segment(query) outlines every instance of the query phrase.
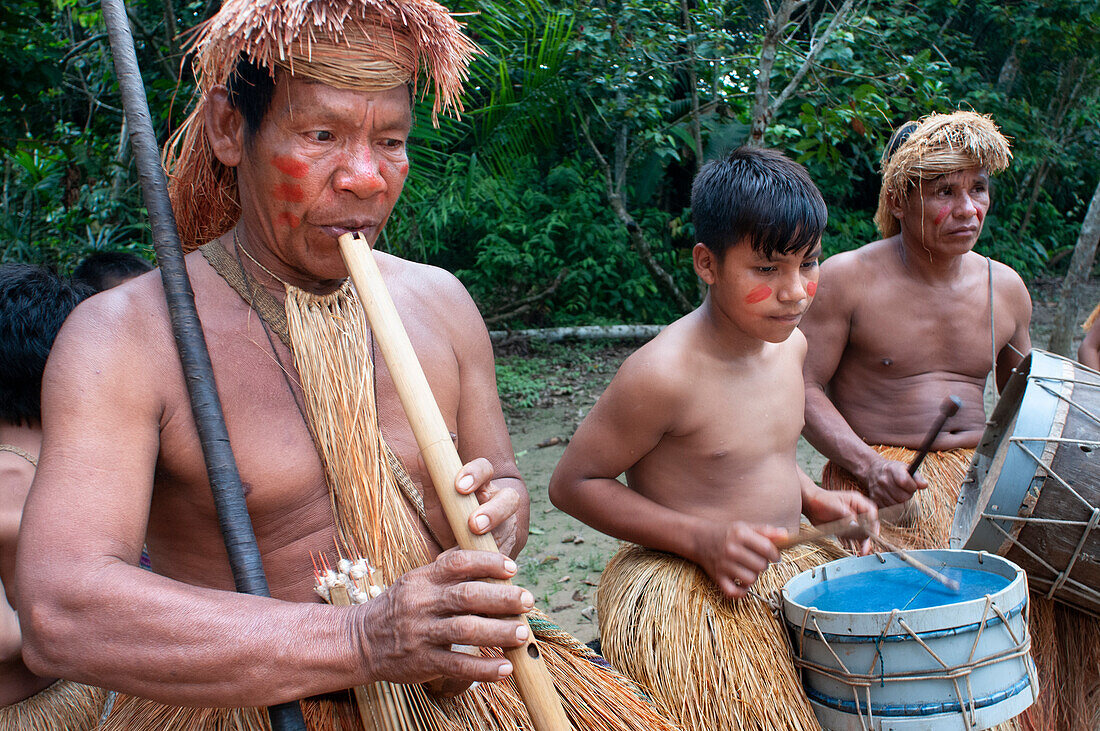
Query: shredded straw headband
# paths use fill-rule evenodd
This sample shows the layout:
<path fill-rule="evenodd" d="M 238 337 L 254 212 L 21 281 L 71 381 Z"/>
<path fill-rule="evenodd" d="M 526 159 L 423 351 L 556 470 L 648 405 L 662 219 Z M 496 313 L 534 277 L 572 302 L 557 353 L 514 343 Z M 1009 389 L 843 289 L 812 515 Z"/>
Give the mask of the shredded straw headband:
<path fill-rule="evenodd" d="M 916 122 L 908 122 L 895 133 L 883 154 L 882 163 L 882 183 L 875 223 L 884 238 L 900 233 L 900 224 L 889 208 L 892 203 L 904 202 L 915 183 L 971 167 L 984 167 L 991 175 L 1005 170 L 1012 159 L 1009 143 L 990 117 L 967 111 L 961 111 L 950 114 L 931 114 Z"/>
<path fill-rule="evenodd" d="M 215 16 L 198 28 L 190 49 L 195 52 L 194 67 L 201 96 L 197 106 L 170 141 L 166 151 L 166 166 L 170 175 L 170 194 L 185 250 L 190 250 L 227 232 L 241 214 L 234 171 L 219 163 L 207 141 L 204 119 L 206 96 L 215 85 L 226 84 L 242 57 L 274 76 L 277 69 L 339 88 L 378 92 L 411 82 L 415 93 L 422 72 L 433 91 L 433 125 L 440 111 L 460 114 L 462 107 L 460 96 L 470 62 L 477 49 L 445 7 L 431 0 L 227 0 Z"/>

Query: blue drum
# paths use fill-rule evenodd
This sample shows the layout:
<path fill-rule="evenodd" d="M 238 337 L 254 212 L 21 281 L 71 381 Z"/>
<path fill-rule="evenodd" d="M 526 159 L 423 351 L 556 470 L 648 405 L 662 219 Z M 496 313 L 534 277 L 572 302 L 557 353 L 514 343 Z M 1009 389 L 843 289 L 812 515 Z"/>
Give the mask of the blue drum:
<path fill-rule="evenodd" d="M 965 731 L 988 728 L 1018 715 L 1034 702 L 1039 689 L 1030 651 L 1027 580 L 1022 570 L 1004 558 L 980 552 L 953 550 L 921 550 L 909 554 L 960 584 L 958 593 L 951 591 L 890 554 L 843 558 L 793 577 L 781 590 L 783 616 L 791 638 L 795 665 L 799 668 L 806 693 L 823 728 L 833 731 L 914 731 L 918 729 Z"/>
<path fill-rule="evenodd" d="M 1100 616 L 1100 398 L 1100 374 L 1075 362 L 1045 351 L 1033 350 L 1018 366 L 993 411 L 959 495 L 950 537 L 950 547 L 989 551 L 1005 557 L 1025 569 L 1032 590 L 1096 616 Z"/>

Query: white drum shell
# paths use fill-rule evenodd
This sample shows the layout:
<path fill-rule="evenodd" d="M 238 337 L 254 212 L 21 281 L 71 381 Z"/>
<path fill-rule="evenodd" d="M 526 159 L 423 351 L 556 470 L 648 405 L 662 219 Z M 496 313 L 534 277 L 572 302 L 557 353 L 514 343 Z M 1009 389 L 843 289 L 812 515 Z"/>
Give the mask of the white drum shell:
<path fill-rule="evenodd" d="M 784 618 L 791 635 L 795 657 L 824 667 L 828 673 L 803 666 L 802 680 L 817 716 L 825 729 L 844 731 L 921 729 L 960 731 L 987 728 L 1018 715 L 1034 702 L 1037 692 L 1035 669 L 1029 654 L 992 662 L 955 681 L 939 677 L 869 684 L 869 688 L 859 690 L 858 710 L 852 686 L 829 674 L 943 674 L 943 669 L 1012 652 L 1027 636 L 1028 587 L 1023 571 L 1007 560 L 984 553 L 950 550 L 910 551 L 913 556 L 930 565 L 975 569 L 999 574 L 1010 580 L 1008 585 L 990 597 L 990 603 L 1009 619 L 1005 624 L 982 598 L 939 607 L 891 612 L 825 612 L 794 601 L 812 586 L 842 576 L 905 566 L 893 553 L 841 559 L 793 577 L 781 590 Z M 985 699 L 985 705 L 965 714 L 957 709 L 961 699 Z M 903 625 L 921 639 L 915 640 Z M 866 713 L 869 693 L 871 713 Z"/>

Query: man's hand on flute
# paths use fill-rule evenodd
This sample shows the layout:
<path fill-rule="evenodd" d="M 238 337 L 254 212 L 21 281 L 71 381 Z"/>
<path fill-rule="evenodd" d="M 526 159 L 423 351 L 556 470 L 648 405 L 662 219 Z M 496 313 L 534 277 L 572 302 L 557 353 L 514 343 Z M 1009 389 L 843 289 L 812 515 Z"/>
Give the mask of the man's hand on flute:
<path fill-rule="evenodd" d="M 527 519 L 526 491 L 517 490 L 509 483 L 517 481 L 513 478 L 493 480 L 494 468 L 486 458 L 479 458 L 465 464 L 456 476 L 455 487 L 459 493 L 475 495 L 482 505 L 469 516 L 469 529 L 477 535 L 492 532 L 501 553 L 514 558 L 525 544 L 528 530 Z"/>
<path fill-rule="evenodd" d="M 356 639 L 372 679 L 408 683 L 423 682 L 443 677 L 466 683 L 498 681 L 512 673 L 512 665 L 506 659 L 477 657 L 452 650 L 452 645 L 507 648 L 521 645 L 528 637 L 528 627 L 517 617 L 533 608 L 533 597 L 529 591 L 516 586 L 486 583 L 492 579 L 511 579 L 517 571 L 516 563 L 507 556 L 485 552 L 453 549 L 441 554 L 434 562 L 404 575 L 379 596 L 363 605 Z"/>

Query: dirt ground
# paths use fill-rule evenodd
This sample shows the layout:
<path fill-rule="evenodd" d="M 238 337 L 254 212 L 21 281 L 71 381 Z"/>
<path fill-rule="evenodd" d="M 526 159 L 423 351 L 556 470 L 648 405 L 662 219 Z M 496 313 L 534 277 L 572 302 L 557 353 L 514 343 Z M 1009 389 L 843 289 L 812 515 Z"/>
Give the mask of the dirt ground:
<path fill-rule="evenodd" d="M 520 470 L 525 479 L 531 496 L 531 528 L 528 543 L 519 560 L 520 572 L 516 582 L 532 590 L 539 608 L 548 612 L 555 621 L 586 643 L 598 636 L 595 609 L 595 592 L 604 565 L 616 549 L 617 541 L 592 529 L 553 507 L 547 495 L 548 481 L 571 435 L 608 383 L 622 361 L 642 343 L 611 343 L 599 348 L 586 347 L 584 357 L 558 367 L 545 381 L 547 389 L 539 394 L 536 405 L 525 408 L 511 408 L 505 400 L 506 415 Z M 1035 347 L 1046 347 L 1061 282 L 1046 279 L 1029 284 L 1034 303 L 1032 340 Z M 799 463 L 810 476 L 817 479 L 826 460 L 802 439 L 798 449 Z M 1100 278 L 1089 282 L 1081 302 L 1088 303 L 1100 302 Z M 1074 347 L 1081 341 L 1079 332 Z"/>

